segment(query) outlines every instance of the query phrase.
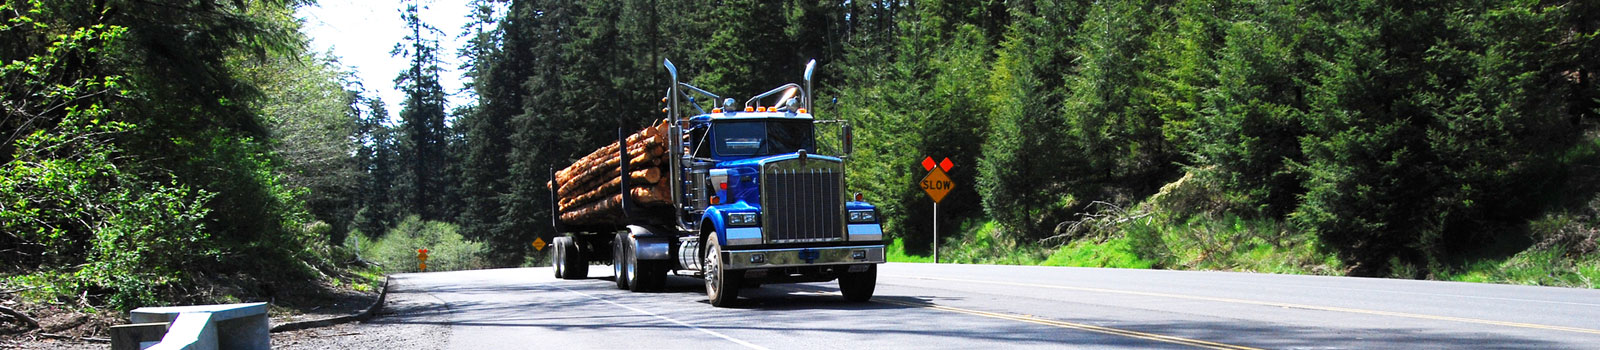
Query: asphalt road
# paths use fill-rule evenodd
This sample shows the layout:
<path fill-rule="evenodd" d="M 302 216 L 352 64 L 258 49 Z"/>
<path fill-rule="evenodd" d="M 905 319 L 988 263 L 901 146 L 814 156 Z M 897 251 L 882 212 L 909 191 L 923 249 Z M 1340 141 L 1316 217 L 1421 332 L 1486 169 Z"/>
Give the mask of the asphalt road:
<path fill-rule="evenodd" d="M 616 289 L 607 267 L 595 266 L 586 280 L 555 280 L 548 268 L 510 269 L 394 275 L 388 313 L 364 324 L 323 331 L 305 348 L 368 348 L 403 342 L 407 347 L 461 349 L 537 348 L 764 349 L 1002 348 L 1183 349 L 1600 349 L 1600 291 L 1590 290 L 1445 282 L 1236 273 L 973 265 L 888 264 L 881 267 L 876 296 L 868 303 L 847 303 L 838 295 L 835 283 L 772 285 L 743 290 L 738 308 L 715 308 L 706 303 L 701 279 L 669 276 L 667 292 L 633 293 Z"/>

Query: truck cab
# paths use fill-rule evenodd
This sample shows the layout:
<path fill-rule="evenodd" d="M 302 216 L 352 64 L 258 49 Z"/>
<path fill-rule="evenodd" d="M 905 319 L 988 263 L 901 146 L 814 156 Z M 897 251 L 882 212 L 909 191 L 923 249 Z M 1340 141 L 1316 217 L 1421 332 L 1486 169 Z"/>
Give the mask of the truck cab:
<path fill-rule="evenodd" d="M 813 115 L 792 107 L 775 111 L 753 112 L 718 112 L 696 115 L 687 121 L 692 164 L 687 171 L 693 187 L 686 194 L 700 210 L 695 226 L 697 242 L 710 243 L 714 239 L 720 258 L 723 283 L 749 285 L 772 283 L 818 282 L 839 279 L 846 299 L 867 300 L 875 281 L 876 265 L 885 261 L 883 238 L 876 208 L 856 195 L 846 194 L 844 162 L 848 155 L 817 155 L 817 126 L 838 121 L 817 121 Z M 698 244 L 700 252 L 710 252 L 709 244 Z"/>
<path fill-rule="evenodd" d="M 673 81 L 664 98 L 666 119 L 630 137 L 619 130 L 617 145 L 602 148 L 562 171 L 567 174 L 625 174 L 606 182 L 587 175 L 579 180 L 560 180 L 552 167 L 552 189 L 606 183 L 583 196 L 597 211 L 580 210 L 571 223 L 560 217 L 575 213 L 570 205 L 564 211 L 554 190 L 551 199 L 554 227 L 553 271 L 558 278 L 587 278 L 587 265 L 593 261 L 612 264 L 618 287 L 637 291 L 661 288 L 667 274 L 687 271 L 704 279 L 708 298 L 713 306 L 726 306 L 736 302 L 740 289 L 764 284 L 839 281 L 841 293 L 849 301 L 867 301 L 875 290 L 877 265 L 885 262 L 885 247 L 877 209 L 846 188 L 846 166 L 853 143 L 849 120 L 821 120 L 812 115 L 811 77 L 816 61 L 807 64 L 802 85 L 791 83 L 751 97 L 742 104 L 680 81 L 671 61 L 663 61 Z M 644 173 L 663 173 L 640 193 L 633 183 L 639 165 Z M 658 140 L 663 146 L 640 145 L 628 140 Z M 819 140 L 819 130 L 833 127 L 839 131 Z M 652 150 L 666 149 L 663 155 L 655 156 Z M 639 194 L 650 194 L 643 200 L 634 199 Z"/>

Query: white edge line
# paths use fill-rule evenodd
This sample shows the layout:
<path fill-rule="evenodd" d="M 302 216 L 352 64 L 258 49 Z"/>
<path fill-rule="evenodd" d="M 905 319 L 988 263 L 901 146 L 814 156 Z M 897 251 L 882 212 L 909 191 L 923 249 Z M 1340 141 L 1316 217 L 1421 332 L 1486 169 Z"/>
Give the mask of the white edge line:
<path fill-rule="evenodd" d="M 684 322 L 645 310 L 625 305 L 601 298 L 585 293 L 580 292 L 556 285 L 551 285 L 563 290 L 633 311 L 642 314 L 647 315 L 708 334 L 739 344 L 751 349 L 771 350 L 765 347 L 739 339 L 711 330 L 703 328 Z"/>

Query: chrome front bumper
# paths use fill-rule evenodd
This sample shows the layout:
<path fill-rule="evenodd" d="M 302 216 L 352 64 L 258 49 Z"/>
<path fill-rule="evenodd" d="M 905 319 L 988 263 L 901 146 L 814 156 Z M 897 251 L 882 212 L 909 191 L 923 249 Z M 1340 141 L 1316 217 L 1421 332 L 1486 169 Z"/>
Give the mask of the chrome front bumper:
<path fill-rule="evenodd" d="M 801 266 L 845 265 L 875 263 L 886 263 L 885 250 L 883 245 L 858 246 L 753 250 L 725 250 L 723 260 L 729 269 L 771 268 Z"/>

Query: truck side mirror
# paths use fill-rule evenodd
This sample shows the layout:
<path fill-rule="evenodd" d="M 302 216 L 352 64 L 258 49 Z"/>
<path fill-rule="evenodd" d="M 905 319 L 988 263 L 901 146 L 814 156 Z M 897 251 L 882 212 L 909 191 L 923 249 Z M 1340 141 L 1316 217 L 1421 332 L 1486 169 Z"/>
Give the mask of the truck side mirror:
<path fill-rule="evenodd" d="M 843 153 L 847 156 L 851 154 L 853 150 L 853 132 L 850 123 L 845 123 L 842 127 L 843 140 L 842 143 Z"/>

